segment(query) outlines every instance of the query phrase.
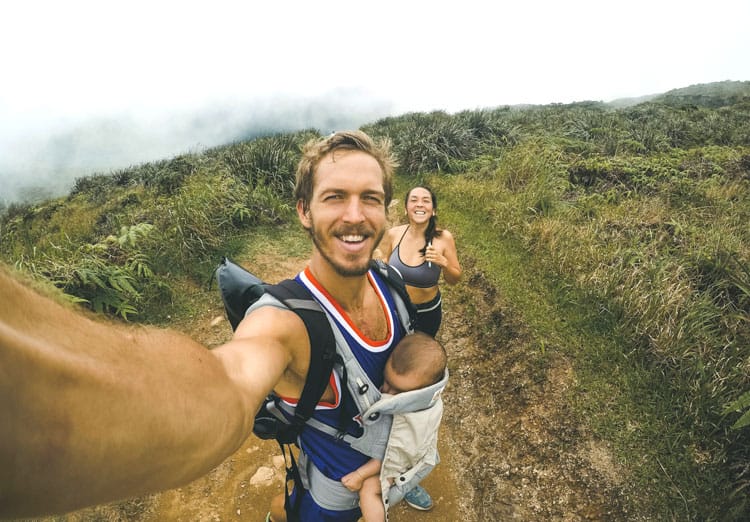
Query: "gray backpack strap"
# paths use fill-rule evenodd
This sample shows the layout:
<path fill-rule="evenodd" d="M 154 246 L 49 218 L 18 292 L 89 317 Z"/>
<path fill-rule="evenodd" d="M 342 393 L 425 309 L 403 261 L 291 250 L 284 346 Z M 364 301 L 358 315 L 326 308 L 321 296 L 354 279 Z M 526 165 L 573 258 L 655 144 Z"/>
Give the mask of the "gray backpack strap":
<path fill-rule="evenodd" d="M 398 294 L 392 293 L 397 310 L 397 314 L 406 333 L 407 334 L 413 333 L 414 329 L 411 321 L 409 318 L 409 314 L 406 303 L 404 301 Z"/>
<path fill-rule="evenodd" d="M 274 307 L 288 310 L 289 309 L 286 305 L 282 303 L 272 295 L 265 293 L 259 298 L 246 310 L 245 315 L 246 316 L 251 312 L 263 306 L 272 306 Z"/>
<path fill-rule="evenodd" d="M 330 510 L 337 511 L 343 511 L 356 508 L 359 504 L 359 496 L 357 492 L 351 492 L 338 480 L 334 480 L 329 478 L 315 467 L 314 463 L 307 456 L 304 452 L 300 452 L 299 461 L 300 473 L 303 485 L 310 493 L 317 505 Z"/>

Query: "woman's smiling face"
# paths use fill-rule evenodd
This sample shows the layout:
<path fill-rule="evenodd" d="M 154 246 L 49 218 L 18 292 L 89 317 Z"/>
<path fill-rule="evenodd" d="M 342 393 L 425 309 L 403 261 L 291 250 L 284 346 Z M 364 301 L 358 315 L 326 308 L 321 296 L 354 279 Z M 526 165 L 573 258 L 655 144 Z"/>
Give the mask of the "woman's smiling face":
<path fill-rule="evenodd" d="M 417 223 L 422 223 L 428 221 L 430 217 L 434 214 L 433 201 L 430 193 L 427 189 L 420 187 L 416 187 L 409 192 L 406 203 L 406 211 L 408 219 L 412 222 Z"/>

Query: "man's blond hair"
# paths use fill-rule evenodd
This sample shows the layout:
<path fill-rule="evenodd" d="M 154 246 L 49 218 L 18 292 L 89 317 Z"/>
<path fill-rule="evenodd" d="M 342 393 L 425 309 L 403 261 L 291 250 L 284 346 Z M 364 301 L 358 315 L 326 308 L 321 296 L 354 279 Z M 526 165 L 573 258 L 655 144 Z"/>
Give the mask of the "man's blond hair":
<path fill-rule="evenodd" d="M 296 176 L 296 184 L 294 192 L 295 201 L 302 201 L 304 210 L 308 209 L 312 197 L 314 182 L 314 173 L 321 160 L 328 154 L 340 150 L 351 150 L 365 152 L 374 158 L 380 166 L 383 174 L 383 186 L 386 209 L 391 202 L 393 193 L 393 173 L 397 165 L 396 161 L 391 152 L 391 143 L 387 138 L 375 141 L 362 131 L 340 131 L 321 139 L 314 139 L 307 142 L 302 151 L 302 157 L 298 165 Z"/>

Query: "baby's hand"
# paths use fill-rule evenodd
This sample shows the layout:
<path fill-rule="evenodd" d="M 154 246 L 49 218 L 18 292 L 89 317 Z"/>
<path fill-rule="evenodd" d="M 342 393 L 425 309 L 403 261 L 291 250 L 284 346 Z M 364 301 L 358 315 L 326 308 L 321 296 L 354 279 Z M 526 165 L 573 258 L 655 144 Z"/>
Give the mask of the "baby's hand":
<path fill-rule="evenodd" d="M 361 489 L 363 480 L 360 474 L 356 470 L 342 477 L 341 481 L 344 486 L 349 490 L 353 492 L 359 491 Z"/>

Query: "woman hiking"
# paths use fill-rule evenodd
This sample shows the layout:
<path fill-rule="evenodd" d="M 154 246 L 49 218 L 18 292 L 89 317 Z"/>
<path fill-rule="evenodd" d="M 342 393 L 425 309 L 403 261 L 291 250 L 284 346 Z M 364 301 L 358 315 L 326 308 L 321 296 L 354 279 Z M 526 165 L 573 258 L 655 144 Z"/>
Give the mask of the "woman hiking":
<path fill-rule="evenodd" d="M 408 223 L 390 228 L 379 245 L 380 256 L 401 273 L 407 286 L 407 290 L 418 311 L 418 322 L 416 329 L 434 337 L 437 333 L 442 320 L 441 296 L 439 288 L 439 280 L 441 272 L 446 283 L 452 285 L 459 281 L 462 273 L 453 236 L 448 230 L 438 228 L 436 224 L 437 214 L 437 197 L 429 187 L 417 186 L 408 191 L 405 198 L 405 209 Z"/>

